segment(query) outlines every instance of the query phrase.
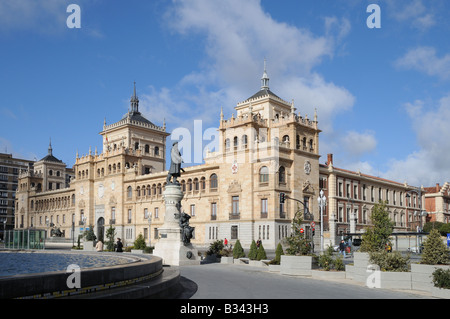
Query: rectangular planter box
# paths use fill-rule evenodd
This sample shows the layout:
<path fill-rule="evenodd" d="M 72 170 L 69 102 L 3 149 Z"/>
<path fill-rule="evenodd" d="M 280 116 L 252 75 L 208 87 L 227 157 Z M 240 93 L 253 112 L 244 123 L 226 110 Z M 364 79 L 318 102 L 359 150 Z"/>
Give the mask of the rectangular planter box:
<path fill-rule="evenodd" d="M 280 274 L 284 275 L 303 276 L 312 276 L 312 271 L 313 257 L 309 256 L 292 256 L 282 255 L 280 265 Z"/>
<path fill-rule="evenodd" d="M 239 259 L 234 259 L 234 264 L 247 264 L 249 263 L 249 259 L 247 258 L 237 258 Z"/>
<path fill-rule="evenodd" d="M 86 251 L 95 251 L 95 249 L 94 242 L 92 241 L 84 241 L 83 244 L 83 250 Z"/>
<path fill-rule="evenodd" d="M 382 272 L 381 270 L 380 275 L 380 286 L 376 288 L 391 289 L 402 289 L 411 290 L 411 272 Z"/>
<path fill-rule="evenodd" d="M 450 265 L 435 265 L 415 264 L 411 264 L 412 282 L 412 289 L 424 291 L 431 292 L 432 288 L 434 287 L 432 281 L 432 274 L 436 269 L 440 268 L 445 269 L 449 269 Z"/>
<path fill-rule="evenodd" d="M 234 258 L 232 257 L 228 257 L 222 256 L 221 259 L 220 263 L 221 262 L 223 264 L 233 264 L 234 260 Z"/>
<path fill-rule="evenodd" d="M 256 260 L 249 260 L 249 264 L 250 266 L 261 267 L 266 267 L 268 266 L 265 262 Z"/>
<path fill-rule="evenodd" d="M 281 265 L 268 265 L 268 268 L 269 272 L 280 272 Z"/>
<path fill-rule="evenodd" d="M 354 263 L 353 267 L 347 267 L 346 265 L 346 271 L 348 270 L 349 272 L 346 278 L 350 278 L 357 282 L 366 283 L 366 281 L 369 275 L 370 275 L 370 270 L 368 273 L 367 268 L 369 264 L 369 254 L 367 253 L 355 252 L 354 255 Z"/>

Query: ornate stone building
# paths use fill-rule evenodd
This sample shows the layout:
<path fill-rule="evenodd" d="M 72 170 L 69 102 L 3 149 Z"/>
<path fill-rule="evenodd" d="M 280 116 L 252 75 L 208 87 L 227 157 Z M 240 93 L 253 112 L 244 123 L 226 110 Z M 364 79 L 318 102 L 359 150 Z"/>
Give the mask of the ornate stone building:
<path fill-rule="evenodd" d="M 264 70 L 260 91 L 235 106 L 236 114 L 226 120 L 221 110 L 219 125 L 219 150 L 207 152 L 202 165 L 186 167 L 179 180 L 183 189 L 182 209 L 191 216 L 190 223 L 196 229 L 191 243 L 204 248 L 215 240 L 226 238 L 233 244 L 239 238 L 244 247 L 249 247 L 252 240 L 262 239 L 265 249 L 275 249 L 276 245 L 291 233 L 291 222 L 296 213 L 303 214 L 305 231 L 310 234 L 312 220 L 316 223 L 316 240 L 318 236 L 320 216 L 317 200 L 320 189 L 324 189 L 328 202 L 324 215 L 325 243 L 334 243 L 341 233 L 355 232 L 370 224 L 370 208 L 380 199 L 389 201 L 389 208 L 398 229 L 407 229 L 411 212 L 418 207 L 418 198 L 413 202 L 405 196 L 416 189 L 407 185 L 333 167 L 331 154 L 325 165 L 319 163 L 319 133 L 317 114 L 311 119 L 295 111 L 294 103 L 283 100 L 270 90 L 268 76 Z M 105 228 L 113 226 L 126 245 L 132 245 L 137 235 L 142 234 L 151 245 L 159 239 L 158 228 L 163 225 L 165 209 L 162 195 L 166 181 L 166 128 L 152 123 L 139 112 L 139 101 L 134 88 L 129 110 L 120 121 L 109 125 L 105 123 L 100 134 L 103 140 L 103 151 L 99 154 L 96 150 L 83 157 L 78 156 L 72 171 L 53 156 L 51 147 L 48 156 L 20 175 L 17 197 L 16 228 L 60 228 L 66 238 L 75 238 L 87 227 L 93 227 L 97 237 L 104 237 Z M 290 199 L 280 204 L 279 193 L 285 193 Z M 72 174 L 71 183 L 63 187 L 66 176 Z"/>

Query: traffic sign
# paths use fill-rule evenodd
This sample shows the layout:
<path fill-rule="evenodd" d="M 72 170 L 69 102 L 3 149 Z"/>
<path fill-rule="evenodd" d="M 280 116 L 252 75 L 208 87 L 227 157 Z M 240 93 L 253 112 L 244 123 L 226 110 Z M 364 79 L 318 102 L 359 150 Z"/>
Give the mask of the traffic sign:
<path fill-rule="evenodd" d="M 304 229 L 302 227 L 300 230 L 300 233 L 304 233 Z"/>
<path fill-rule="evenodd" d="M 311 227 L 315 228 L 313 227 L 315 227 L 315 222 L 313 220 L 311 223 Z"/>
<path fill-rule="evenodd" d="M 447 233 L 447 246 L 450 247 L 450 233 Z"/>

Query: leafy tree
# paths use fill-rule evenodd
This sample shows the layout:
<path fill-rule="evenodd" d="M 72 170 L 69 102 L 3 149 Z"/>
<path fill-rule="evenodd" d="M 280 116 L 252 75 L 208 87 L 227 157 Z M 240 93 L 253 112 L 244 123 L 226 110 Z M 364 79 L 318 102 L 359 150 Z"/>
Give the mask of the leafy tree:
<path fill-rule="evenodd" d="M 135 241 L 134 242 L 134 249 L 140 250 L 144 250 L 146 248 L 146 244 L 144 238 L 142 234 L 139 234 Z"/>
<path fill-rule="evenodd" d="M 424 247 L 422 256 L 421 261 L 422 264 L 447 264 L 449 261 L 449 251 L 444 243 L 441 238 L 439 231 L 436 229 L 432 229 L 426 240 L 423 242 Z"/>
<path fill-rule="evenodd" d="M 266 253 L 262 243 L 260 243 L 260 245 L 257 251 L 257 253 L 256 260 L 257 260 L 261 261 L 259 260 L 267 259 Z"/>
<path fill-rule="evenodd" d="M 115 228 L 110 225 L 111 226 L 107 229 L 106 234 L 107 241 L 106 244 L 106 250 L 109 251 L 114 251 L 114 239 L 116 234 L 115 229 Z"/>
<path fill-rule="evenodd" d="M 360 251 L 364 252 L 368 252 L 383 251 L 388 243 L 393 230 L 394 223 L 390 220 L 389 213 L 387 210 L 385 201 L 381 201 L 373 207 L 372 212 L 371 218 L 373 226 L 367 228 L 365 233 L 362 235 L 362 239 Z"/>
<path fill-rule="evenodd" d="M 297 212 L 293 219 L 292 226 L 292 230 L 291 235 L 285 238 L 284 241 L 287 245 L 286 252 L 287 255 L 309 255 L 312 249 L 311 245 L 310 240 L 306 239 L 303 232 L 302 234 L 300 231 L 303 220 L 301 211 L 299 206 Z"/>
<path fill-rule="evenodd" d="M 240 258 L 245 257 L 245 254 L 243 249 L 239 240 L 237 240 L 234 246 L 233 251 L 233 257 L 236 259 Z"/>
<path fill-rule="evenodd" d="M 254 240 L 252 240 L 252 242 L 250 246 L 250 250 L 248 256 L 249 259 L 252 260 L 256 260 L 257 256 L 257 248 L 256 244 Z"/>

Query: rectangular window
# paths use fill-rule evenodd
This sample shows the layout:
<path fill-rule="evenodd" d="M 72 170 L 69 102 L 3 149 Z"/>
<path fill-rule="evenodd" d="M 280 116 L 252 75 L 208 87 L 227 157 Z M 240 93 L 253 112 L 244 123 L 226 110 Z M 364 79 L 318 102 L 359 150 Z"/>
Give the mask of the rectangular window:
<path fill-rule="evenodd" d="M 211 219 L 214 220 L 217 218 L 217 203 L 211 203 Z"/>
<path fill-rule="evenodd" d="M 232 196 L 232 214 L 235 215 L 239 215 L 239 196 Z"/>
<path fill-rule="evenodd" d="M 131 223 L 132 219 L 132 210 L 130 209 L 128 209 L 128 223 Z"/>
<path fill-rule="evenodd" d="M 268 212 L 268 199 L 261 199 L 261 217 L 263 218 L 267 218 Z"/>
<path fill-rule="evenodd" d="M 144 219 L 148 219 L 149 218 L 148 213 L 148 209 L 146 208 L 144 208 Z"/>
<path fill-rule="evenodd" d="M 155 215 L 154 216 L 155 218 L 159 218 L 159 208 L 157 207 L 155 207 L 155 211 L 154 209 Z"/>
<path fill-rule="evenodd" d="M 231 239 L 238 239 L 238 227 L 237 225 L 233 225 L 232 227 L 231 225 Z"/>
<path fill-rule="evenodd" d="M 194 205 L 190 205 L 190 212 L 191 216 L 195 216 L 195 205 L 193 204 Z"/>

